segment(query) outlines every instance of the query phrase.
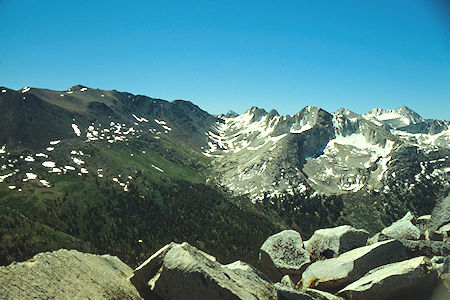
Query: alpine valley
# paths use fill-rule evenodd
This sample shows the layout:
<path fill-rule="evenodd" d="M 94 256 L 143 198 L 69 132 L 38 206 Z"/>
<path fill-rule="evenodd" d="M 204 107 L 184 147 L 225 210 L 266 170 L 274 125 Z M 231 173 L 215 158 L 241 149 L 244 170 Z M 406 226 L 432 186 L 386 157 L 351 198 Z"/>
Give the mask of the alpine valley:
<path fill-rule="evenodd" d="M 37 253 L 65 248 L 94 253 L 110 253 L 133 267 L 143 262 L 149 255 L 170 242 L 186 242 L 217 257 L 223 264 L 239 259 L 254 264 L 260 247 L 267 237 L 284 229 L 295 229 L 308 239 L 316 229 L 346 224 L 375 233 L 410 212 L 417 216 L 430 214 L 437 201 L 448 196 L 450 181 L 450 122 L 442 120 L 427 120 L 405 106 L 393 110 L 375 109 L 360 115 L 344 108 L 331 113 L 317 107 L 307 106 L 294 115 L 281 116 L 276 112 L 253 107 L 240 115 L 232 112 L 214 117 L 190 102 L 179 100 L 171 102 L 123 92 L 94 89 L 76 85 L 63 92 L 27 87 L 17 91 L 0 87 L 0 245 L 0 265 L 29 258 Z"/>

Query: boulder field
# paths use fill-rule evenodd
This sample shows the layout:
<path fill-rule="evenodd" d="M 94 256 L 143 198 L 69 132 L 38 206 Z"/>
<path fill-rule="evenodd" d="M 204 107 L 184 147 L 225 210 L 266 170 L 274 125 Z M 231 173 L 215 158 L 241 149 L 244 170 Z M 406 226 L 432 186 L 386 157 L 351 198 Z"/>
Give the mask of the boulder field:
<path fill-rule="evenodd" d="M 212 256 L 186 243 L 170 243 L 159 250 L 134 271 L 114 256 L 86 254 L 72 250 L 61 250 L 37 255 L 25 262 L 13 263 L 0 269 L 0 299 L 50 298 L 55 299 L 155 299 L 177 300 L 226 299 L 314 300 L 371 299 L 450 299 L 450 246 L 445 234 L 441 240 L 430 240 L 430 231 L 439 235 L 439 229 L 448 224 L 442 208 L 431 215 L 417 218 L 410 213 L 370 238 L 368 232 L 348 225 L 317 230 L 308 241 L 303 241 L 300 233 L 292 230 L 285 230 L 269 237 L 261 246 L 257 268 L 241 261 L 223 265 Z M 437 220 L 433 220 L 435 213 Z"/>

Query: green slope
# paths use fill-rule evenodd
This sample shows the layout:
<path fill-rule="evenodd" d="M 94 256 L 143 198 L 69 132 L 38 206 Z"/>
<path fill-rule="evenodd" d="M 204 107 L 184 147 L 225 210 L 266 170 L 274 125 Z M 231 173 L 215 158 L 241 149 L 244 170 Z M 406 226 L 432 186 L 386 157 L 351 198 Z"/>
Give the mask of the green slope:
<path fill-rule="evenodd" d="M 68 171 L 66 175 L 51 174 L 37 161 L 32 170 L 39 178 L 51 182 L 52 188 L 43 187 L 37 180 L 21 181 L 19 176 L 16 190 L 10 191 L 5 184 L 0 185 L 0 225 L 2 229 L 0 243 L 7 246 L 0 251 L 1 264 L 6 264 L 14 260 L 22 260 L 36 253 L 64 247 L 99 253 L 108 253 L 118 256 L 130 265 L 135 266 L 161 247 L 172 241 L 186 241 L 216 256 L 225 263 L 239 258 L 255 263 L 258 249 L 267 236 L 280 230 L 283 226 L 257 211 L 247 199 L 237 199 L 213 186 L 205 184 L 207 174 L 208 158 L 188 147 L 180 147 L 179 143 L 168 138 L 154 139 L 149 135 L 132 141 L 109 144 L 102 142 L 82 143 L 72 140 L 62 141 L 52 153 L 52 160 L 61 166 L 73 163 L 68 155 L 73 149 L 83 152 L 83 166 L 90 173 L 79 176 L 78 171 Z M 27 163 L 18 161 L 15 165 L 22 175 L 31 166 Z M 16 153 L 11 152 L 10 156 L 26 155 L 27 149 L 22 149 Z"/>

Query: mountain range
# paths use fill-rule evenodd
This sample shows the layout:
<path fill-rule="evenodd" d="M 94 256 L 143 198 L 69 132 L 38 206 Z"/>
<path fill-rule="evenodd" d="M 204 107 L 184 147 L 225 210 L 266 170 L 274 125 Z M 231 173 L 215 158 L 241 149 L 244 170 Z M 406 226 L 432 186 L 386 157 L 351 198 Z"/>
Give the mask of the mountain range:
<path fill-rule="evenodd" d="M 331 113 L 317 107 L 307 106 L 294 115 L 280 116 L 277 111 L 253 107 L 242 114 L 231 112 L 215 117 L 188 101 L 176 100 L 172 102 L 124 92 L 100 90 L 77 85 L 63 91 L 57 91 L 26 87 L 17 91 L 0 86 L 0 243 L 7 246 L 0 250 L 0 263 L 5 264 L 28 257 L 39 252 L 53 250 L 63 247 L 93 252 L 107 252 L 118 256 L 130 265 L 137 265 L 152 252 L 171 241 L 186 241 L 226 262 L 238 258 L 252 260 L 264 238 L 284 228 L 294 228 L 309 236 L 316 229 L 330 225 L 350 224 L 374 233 L 403 216 L 408 210 L 417 215 L 429 214 L 438 199 L 448 195 L 450 180 L 450 122 L 445 120 L 427 120 L 405 106 L 395 109 L 374 109 L 364 114 L 358 114 L 343 108 Z"/>

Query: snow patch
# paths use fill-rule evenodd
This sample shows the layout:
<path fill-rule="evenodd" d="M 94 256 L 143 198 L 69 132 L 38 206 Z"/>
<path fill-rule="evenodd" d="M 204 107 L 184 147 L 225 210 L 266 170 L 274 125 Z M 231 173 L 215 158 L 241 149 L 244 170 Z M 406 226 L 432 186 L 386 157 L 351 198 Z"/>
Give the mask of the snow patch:
<path fill-rule="evenodd" d="M 134 114 L 131 115 L 139 122 L 148 122 L 148 120 L 146 118 L 142 117 L 141 118 L 137 116 Z"/>
<path fill-rule="evenodd" d="M 0 175 L 0 183 L 4 181 L 5 179 L 14 175 L 16 173 L 11 173 L 4 175 Z"/>
<path fill-rule="evenodd" d="M 50 188 L 51 187 L 50 183 L 46 180 L 40 180 L 40 183 L 44 186 Z"/>
<path fill-rule="evenodd" d="M 297 134 L 304 132 L 311 129 L 312 128 L 310 124 L 306 124 L 304 125 L 299 129 L 295 129 L 291 128 L 290 133 Z"/>
<path fill-rule="evenodd" d="M 163 120 L 154 119 L 154 121 L 160 125 L 166 125 L 167 123 Z"/>
<path fill-rule="evenodd" d="M 33 173 L 26 173 L 27 179 L 28 180 L 32 180 L 37 179 L 37 175 Z"/>
<path fill-rule="evenodd" d="M 76 124 L 73 124 L 71 125 L 76 135 L 79 136 L 81 135 L 81 132 L 79 128 Z"/>
<path fill-rule="evenodd" d="M 71 157 L 71 158 L 75 164 L 80 165 L 84 164 L 85 163 L 84 161 L 80 159 L 75 157 Z"/>
<path fill-rule="evenodd" d="M 46 161 L 42 163 L 43 166 L 49 168 L 54 168 L 56 166 L 55 162 L 50 161 Z"/>
<path fill-rule="evenodd" d="M 151 166 L 157 170 L 161 172 L 163 172 L 165 171 L 160 168 L 152 164 Z"/>

